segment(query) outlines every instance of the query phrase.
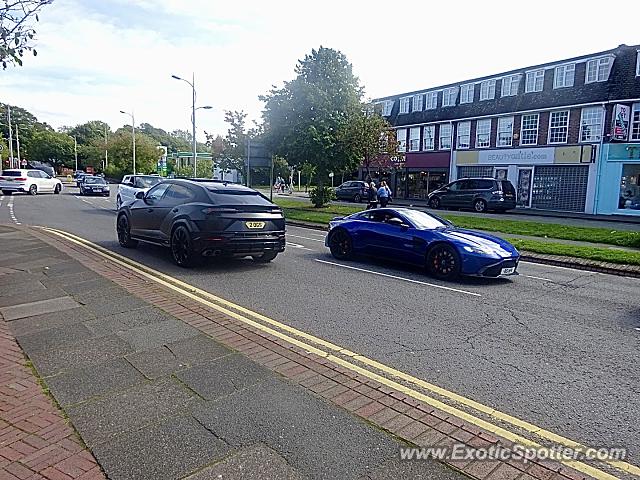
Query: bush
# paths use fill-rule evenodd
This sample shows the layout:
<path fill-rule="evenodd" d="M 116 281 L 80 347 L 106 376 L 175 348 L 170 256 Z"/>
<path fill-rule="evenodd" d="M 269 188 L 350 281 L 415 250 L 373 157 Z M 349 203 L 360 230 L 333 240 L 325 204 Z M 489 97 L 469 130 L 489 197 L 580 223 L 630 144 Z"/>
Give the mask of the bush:
<path fill-rule="evenodd" d="M 310 190 L 309 195 L 311 201 L 314 205 L 314 207 L 318 208 L 322 207 L 327 204 L 332 200 L 336 198 L 334 189 L 330 187 L 325 186 L 323 187 L 315 187 Z"/>

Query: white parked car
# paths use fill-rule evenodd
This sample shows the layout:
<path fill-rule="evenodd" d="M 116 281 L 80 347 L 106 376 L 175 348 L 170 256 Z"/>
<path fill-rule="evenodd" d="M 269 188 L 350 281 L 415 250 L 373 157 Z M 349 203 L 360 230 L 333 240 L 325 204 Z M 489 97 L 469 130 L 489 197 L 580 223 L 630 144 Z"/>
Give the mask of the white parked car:
<path fill-rule="evenodd" d="M 129 201 L 135 200 L 136 193 L 141 191 L 145 192 L 163 180 L 159 175 L 127 175 L 123 177 L 121 184 L 118 186 L 118 190 L 116 198 L 116 207 L 119 209 L 122 204 Z"/>
<path fill-rule="evenodd" d="M 62 190 L 62 182 L 43 171 L 35 169 L 12 169 L 3 171 L 0 177 L 0 189 L 4 195 L 10 195 L 15 192 L 27 193 L 34 195 L 41 193 L 52 193 L 59 194 Z"/>

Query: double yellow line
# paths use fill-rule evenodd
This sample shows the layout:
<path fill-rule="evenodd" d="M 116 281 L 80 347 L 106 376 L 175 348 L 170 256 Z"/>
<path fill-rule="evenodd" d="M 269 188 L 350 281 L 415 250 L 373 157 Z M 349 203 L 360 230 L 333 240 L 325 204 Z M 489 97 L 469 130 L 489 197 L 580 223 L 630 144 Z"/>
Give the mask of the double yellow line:
<path fill-rule="evenodd" d="M 169 289 L 236 319 L 252 327 L 281 339 L 304 350 L 325 358 L 332 362 L 397 391 L 510 441 L 526 447 L 545 450 L 542 445 L 521 435 L 494 424 L 405 385 L 410 384 L 498 420 L 504 424 L 508 424 L 556 445 L 582 451 L 588 450 L 587 446 L 485 405 L 400 371 L 317 337 L 236 304 L 134 261 L 70 233 L 55 229 L 43 227 L 45 231 L 97 253 L 105 258 Z M 607 472 L 580 461 L 572 460 L 560 460 L 563 464 L 599 480 L 609 480 L 619 478 Z M 618 460 L 607 460 L 603 462 L 623 472 L 640 477 L 640 467 Z M 389 377 L 405 382 L 401 384 Z"/>

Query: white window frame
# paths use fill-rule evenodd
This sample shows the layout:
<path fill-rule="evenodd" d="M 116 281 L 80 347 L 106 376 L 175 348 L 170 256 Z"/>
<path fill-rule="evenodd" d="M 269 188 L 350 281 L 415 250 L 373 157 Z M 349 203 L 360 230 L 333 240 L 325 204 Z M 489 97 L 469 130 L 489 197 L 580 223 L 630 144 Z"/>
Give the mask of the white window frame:
<path fill-rule="evenodd" d="M 496 99 L 495 98 L 496 79 L 485 80 L 485 81 L 481 82 L 480 91 L 480 101 Z"/>
<path fill-rule="evenodd" d="M 406 152 L 407 146 L 406 137 L 407 139 L 407 130 L 406 128 L 396 129 L 397 152 Z"/>
<path fill-rule="evenodd" d="M 434 92 L 428 92 L 426 93 L 425 106 L 425 110 L 427 110 L 436 109 L 437 107 L 438 91 Z"/>
<path fill-rule="evenodd" d="M 465 121 L 457 123 L 456 134 L 456 149 L 465 150 L 471 147 L 471 121 Z M 461 141 L 461 139 L 467 140 L 465 142 Z"/>
<path fill-rule="evenodd" d="M 522 114 L 521 119 L 520 138 L 519 145 L 524 146 L 530 146 L 537 145 L 539 136 L 540 117 L 539 113 L 533 113 L 531 114 Z M 525 117 L 534 117 L 538 120 L 536 121 L 535 136 L 535 142 L 531 143 L 523 143 L 524 136 L 523 131 L 524 133 L 524 123 Z M 532 129 L 526 129 L 529 130 L 534 130 Z"/>
<path fill-rule="evenodd" d="M 460 87 L 460 104 L 473 103 L 474 100 L 475 86 L 474 82 L 469 84 L 465 84 Z"/>
<path fill-rule="evenodd" d="M 439 125 L 439 145 L 438 143 L 439 150 L 451 150 L 451 146 L 452 140 L 451 136 L 452 132 L 452 124 L 448 123 L 444 123 Z M 443 147 L 442 144 L 443 146 L 442 139 L 446 138 L 449 145 L 448 147 Z M 447 135 L 443 136 L 443 127 L 446 127 L 448 131 Z"/>
<path fill-rule="evenodd" d="M 637 52 L 636 70 L 636 76 L 640 76 L 640 49 L 638 49 Z"/>
<path fill-rule="evenodd" d="M 562 88 L 566 88 L 573 87 L 575 82 L 575 63 L 564 64 L 555 66 L 554 71 L 554 89 Z M 563 69 L 562 79 L 562 83 L 558 82 L 559 76 L 559 69 Z M 569 84 L 567 81 L 567 73 L 569 70 L 571 73 L 571 81 Z"/>
<path fill-rule="evenodd" d="M 413 127 L 409 129 L 409 147 L 408 152 L 416 152 L 420 150 L 420 133 L 421 127 Z"/>
<path fill-rule="evenodd" d="M 508 116 L 506 117 L 499 117 L 498 120 L 496 140 L 496 147 L 513 147 L 513 140 L 514 120 L 515 122 L 514 116 Z M 508 131 L 505 129 L 501 129 L 503 121 L 510 121 L 510 128 L 508 138 L 510 143 L 506 144 L 501 144 L 501 139 L 500 134 Z"/>
<path fill-rule="evenodd" d="M 544 81 L 545 71 L 546 70 L 542 69 L 526 72 L 525 89 L 525 93 L 542 92 L 544 88 Z"/>
<path fill-rule="evenodd" d="M 442 107 L 448 107 L 455 106 L 457 98 L 458 92 L 458 87 L 451 87 L 443 90 Z"/>
<path fill-rule="evenodd" d="M 382 116 L 390 116 L 392 111 L 394 102 L 391 100 L 387 100 L 383 102 L 382 103 Z"/>
<path fill-rule="evenodd" d="M 519 86 L 520 81 L 522 76 L 521 74 L 513 74 L 515 75 L 510 75 L 502 78 L 501 93 L 501 97 L 515 96 L 518 94 Z M 505 86 L 508 85 L 508 91 L 506 91 Z M 515 91 L 513 90 L 515 85 Z"/>
<path fill-rule="evenodd" d="M 435 125 L 425 125 L 423 128 L 423 150 L 428 151 L 435 150 Z M 430 139 L 430 143 L 427 143 L 428 139 Z"/>
<path fill-rule="evenodd" d="M 631 141 L 640 141 L 640 103 L 635 103 L 632 105 L 630 122 L 629 139 Z M 634 117 L 637 113 L 638 117 L 636 121 Z"/>
<path fill-rule="evenodd" d="M 399 114 L 406 114 L 410 113 L 410 107 L 411 97 L 401 97 L 400 99 L 400 103 Z"/>
<path fill-rule="evenodd" d="M 492 119 L 482 119 L 476 121 L 476 131 L 475 148 L 490 148 L 491 139 Z M 486 144 L 480 140 L 480 135 L 487 135 Z M 488 124 L 488 130 L 486 127 Z"/>
<path fill-rule="evenodd" d="M 549 113 L 549 120 L 548 139 L 547 144 L 566 144 L 568 141 L 568 137 L 570 117 L 570 110 L 561 110 L 559 111 L 553 111 Z M 553 116 L 558 114 L 562 114 L 566 114 L 566 125 L 562 126 L 553 126 Z M 564 129 L 564 140 L 558 141 L 552 141 L 553 135 L 553 129 Z"/>
<path fill-rule="evenodd" d="M 579 137 L 579 143 L 589 143 L 600 142 L 602 138 L 602 129 L 604 121 L 604 114 L 602 106 L 595 106 L 593 107 L 586 107 L 582 108 L 581 115 Z M 599 123 L 592 123 L 584 124 L 586 113 L 590 113 L 599 111 Z M 586 139 L 583 138 L 583 130 L 585 126 L 590 126 L 593 125 L 598 125 L 599 127 L 596 132 Z"/>
<path fill-rule="evenodd" d="M 585 84 L 600 82 L 604 82 L 608 80 L 609 76 L 613 63 L 613 57 L 611 56 L 596 57 L 598 58 L 589 59 L 586 63 L 585 80 Z M 595 77 L 590 79 L 590 66 L 595 64 Z M 606 63 L 603 62 L 606 60 Z"/>
<path fill-rule="evenodd" d="M 423 109 L 423 95 L 421 94 L 417 94 L 412 96 L 412 112 L 418 111 L 422 111 Z"/>

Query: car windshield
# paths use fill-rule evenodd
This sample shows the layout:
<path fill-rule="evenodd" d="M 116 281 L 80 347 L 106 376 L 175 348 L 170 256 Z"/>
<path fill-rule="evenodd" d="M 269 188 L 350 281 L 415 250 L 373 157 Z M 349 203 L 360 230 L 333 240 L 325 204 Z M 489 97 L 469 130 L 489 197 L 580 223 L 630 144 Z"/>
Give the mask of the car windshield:
<path fill-rule="evenodd" d="M 429 214 L 425 212 L 414 210 L 405 210 L 400 212 L 409 220 L 419 229 L 434 229 L 449 226 L 445 221 Z"/>
<path fill-rule="evenodd" d="M 99 177 L 86 177 L 84 181 L 85 183 L 90 184 L 104 184 L 106 183 L 104 179 Z"/>
<path fill-rule="evenodd" d="M 135 177 L 134 184 L 136 188 L 150 188 L 158 184 L 163 179 L 160 177 L 148 176 L 150 177 Z"/>
<path fill-rule="evenodd" d="M 264 206 L 273 206 L 273 204 L 264 196 L 257 192 L 249 190 L 235 190 L 227 189 L 223 190 L 213 189 L 208 189 L 215 203 L 219 205 L 241 205 Z"/>

